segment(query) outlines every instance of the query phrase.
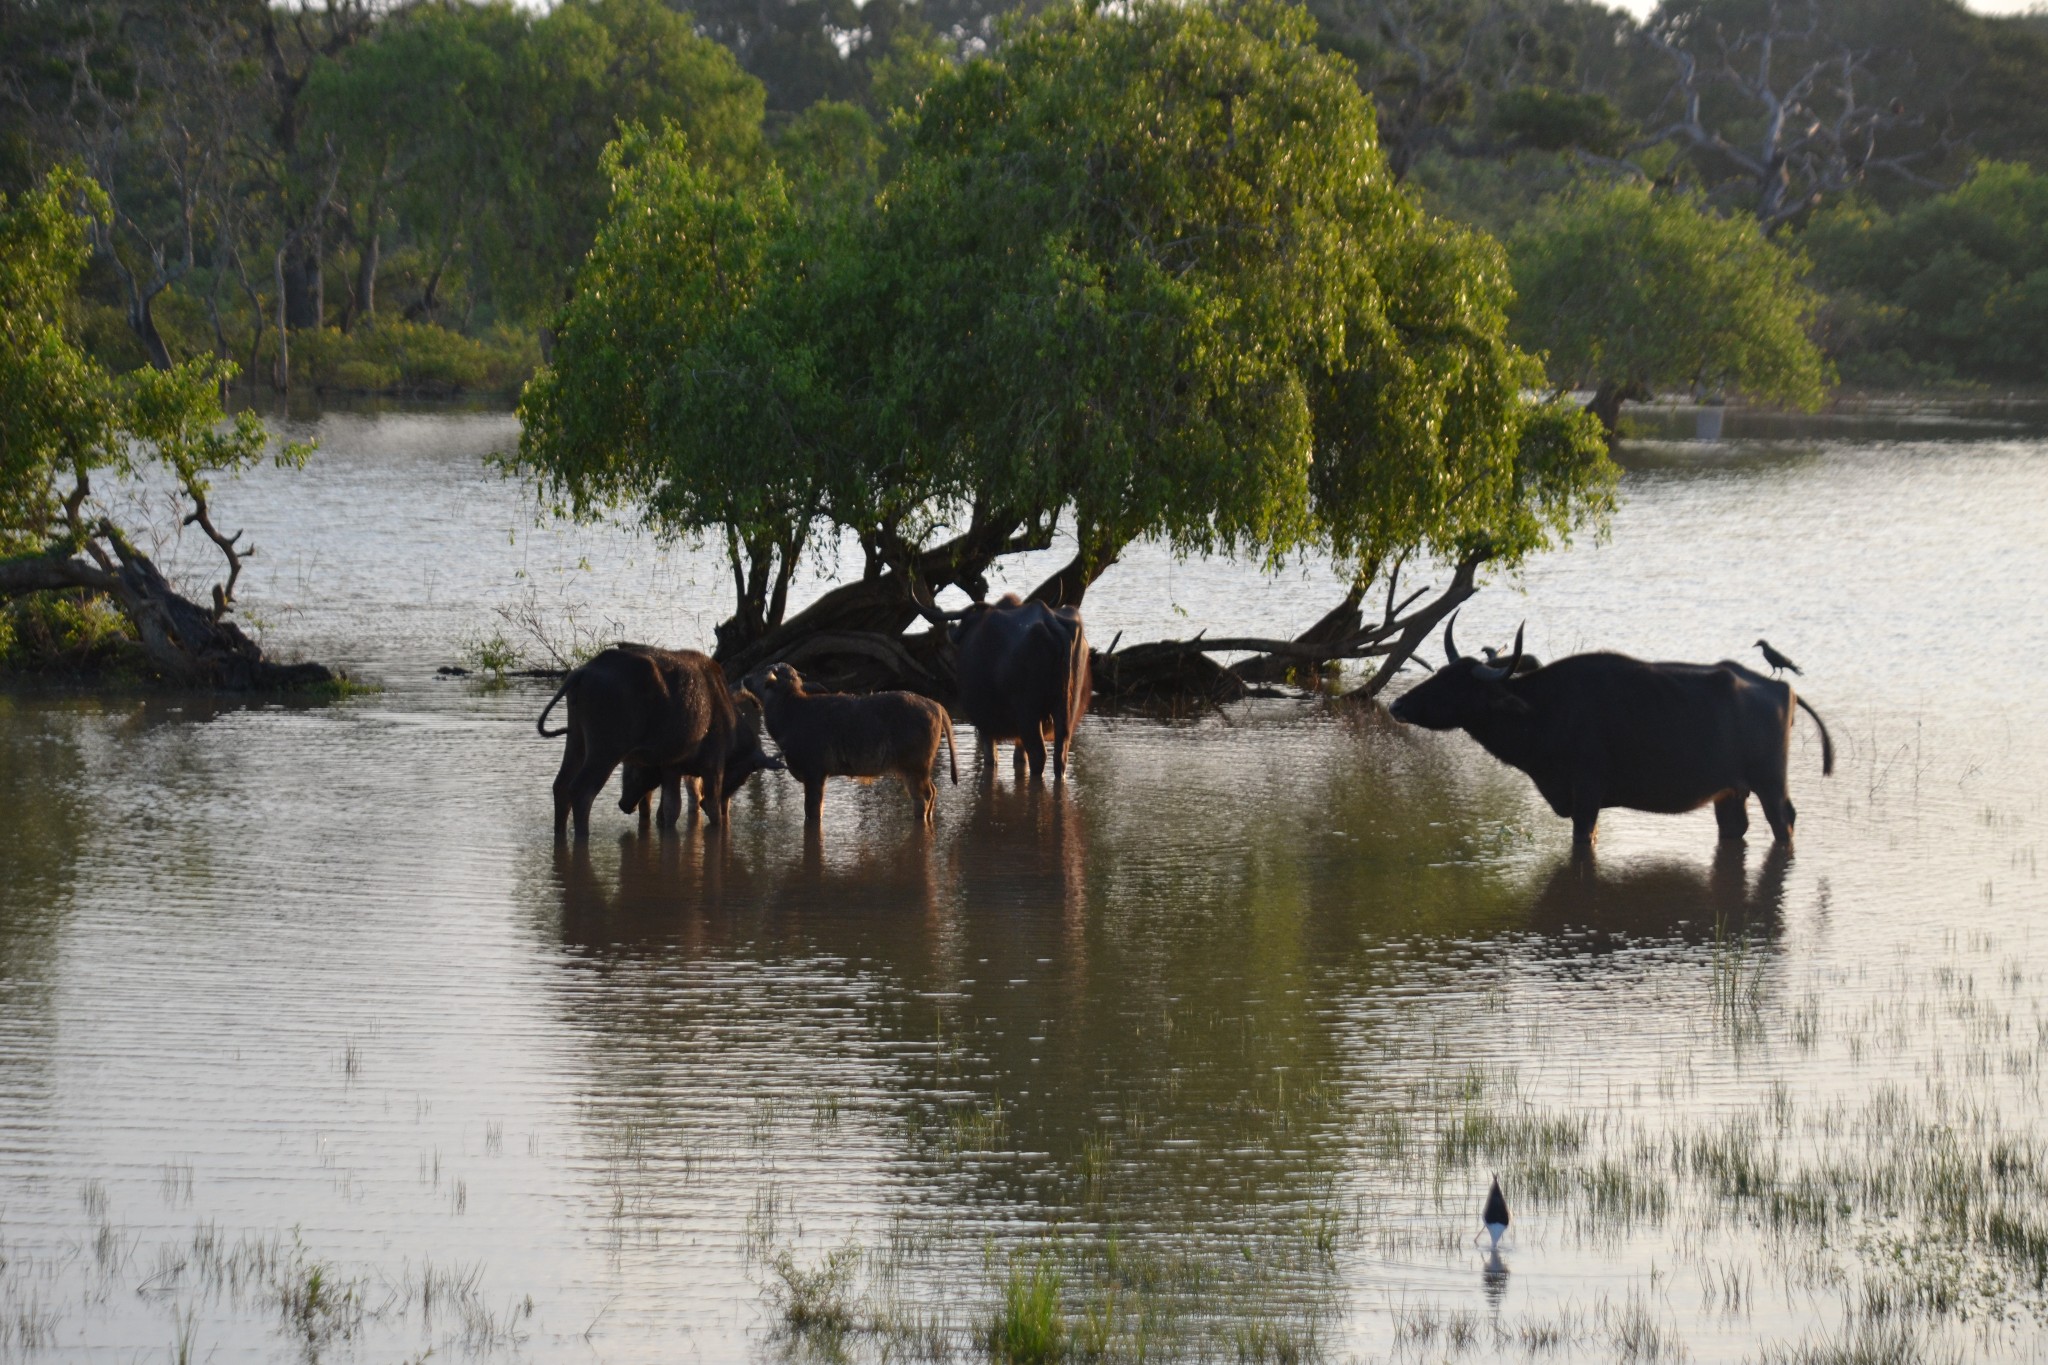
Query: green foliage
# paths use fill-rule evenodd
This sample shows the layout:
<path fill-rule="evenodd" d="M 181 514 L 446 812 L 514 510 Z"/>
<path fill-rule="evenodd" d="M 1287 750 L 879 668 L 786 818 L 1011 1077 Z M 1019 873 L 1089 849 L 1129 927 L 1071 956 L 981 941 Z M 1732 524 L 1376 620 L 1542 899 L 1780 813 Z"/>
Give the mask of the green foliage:
<path fill-rule="evenodd" d="M 1504 92 L 1494 100 L 1490 121 L 1494 133 L 1518 146 L 1549 151 L 1581 148 L 1597 155 L 1612 157 L 1620 154 L 1633 131 L 1611 99 L 1600 93 L 1556 91 L 1537 86 L 1524 86 Z"/>
<path fill-rule="evenodd" d="M 1838 291 L 1836 347 L 1852 377 L 1883 380 L 1897 373 L 1941 374 L 2033 383 L 2048 381 L 2048 176 L 2015 164 L 1992 162 L 1956 190 L 1889 214 L 1864 202 L 1847 202 L 1817 217 L 1802 239 L 1821 279 Z"/>
<path fill-rule="evenodd" d="M 688 16 L 653 0 L 567 0 L 536 21 L 520 51 L 514 109 L 498 130 L 501 145 L 510 143 L 493 212 L 476 219 L 493 285 L 503 310 L 518 316 L 544 315 L 560 302 L 560 291 L 591 244 L 610 199 L 610 176 L 598 153 L 625 123 L 672 130 L 694 161 L 727 172 L 754 166 L 762 159 L 763 90 L 722 46 L 697 35 Z"/>
<path fill-rule="evenodd" d="M 291 342 L 295 368 L 302 379 L 318 388 L 362 392 L 442 393 L 463 390 L 516 391 L 539 366 L 538 347 L 531 335 L 502 327 L 483 339 L 472 338 L 442 327 L 380 315 L 347 332 L 331 328 L 294 332 Z"/>
<path fill-rule="evenodd" d="M 101 675 L 127 667 L 138 674 L 143 670 L 133 627 L 119 609 L 101 595 L 82 592 L 51 592 L 26 595 L 0 602 L 0 675 Z"/>
<path fill-rule="evenodd" d="M 1550 381 L 1561 387 L 1686 388 L 1698 393 L 1726 392 L 1810 408 L 1819 404 L 1830 377 L 1827 364 L 1807 332 L 1820 298 L 1801 281 L 1807 267 L 1800 257 L 1771 243 L 1750 217 L 1718 217 L 1692 197 L 1636 185 L 1616 185 L 1560 195 L 1513 239 L 1517 340 L 1546 354 Z"/>
<path fill-rule="evenodd" d="M 761 156 L 762 91 L 725 49 L 693 32 L 688 17 L 653 0 L 569 0 L 538 17 L 504 0 L 482 5 L 411 5 L 336 60 L 319 68 L 307 94 L 313 130 L 345 150 L 346 181 L 357 198 L 395 209 L 415 239 L 442 258 L 467 240 L 501 316 L 544 315 L 591 242 L 609 194 L 598 153 L 623 121 L 674 127 L 699 160 L 712 164 L 751 164 Z"/>
<path fill-rule="evenodd" d="M 264 455 L 268 440 L 260 419 L 248 412 L 225 421 L 217 396 L 232 367 L 214 359 L 193 360 L 167 371 L 144 370 L 116 378 L 83 353 L 70 326 L 79 275 L 87 262 L 87 216 L 107 213 L 105 198 L 89 180 L 61 168 L 42 187 L 12 202 L 0 195 L 0 549 L 22 549 L 60 538 L 76 548 L 86 535 L 78 510 L 65 508 L 64 493 L 94 471 L 131 474 L 145 458 L 159 461 L 188 492 L 204 495 L 211 473 L 247 468 Z M 288 448 L 279 459 L 303 461 L 304 448 Z"/>
<path fill-rule="evenodd" d="M 1158 536 L 1183 552 L 1234 551 L 1278 559 L 1318 547 L 1367 573 L 1390 556 L 1421 549 L 1520 556 L 1603 505 L 1612 471 L 1577 413 L 1525 401 L 1541 370 L 1506 342 L 1507 267 L 1488 239 L 1425 217 L 1393 185 L 1375 144 L 1371 111 L 1344 63 L 1314 48 L 1303 11 L 1257 0 L 1227 9 L 1151 4 L 1120 13 L 1061 6 L 1016 29 L 997 54 L 950 72 L 926 93 L 904 129 L 904 151 L 871 207 L 859 191 L 872 161 L 857 155 L 789 160 L 841 192 L 794 194 L 780 169 L 729 180 L 699 168 L 679 138 L 630 131 L 610 153 L 614 209 L 559 321 L 555 360 L 526 391 L 521 460 L 564 507 L 584 516 L 632 506 L 673 534 L 724 533 L 744 581 L 772 548 L 784 574 L 817 519 L 854 530 L 889 563 L 961 524 L 1007 536 L 1069 515 L 1105 557 L 1135 537 Z M 808 132 L 787 147 L 858 145 Z"/>

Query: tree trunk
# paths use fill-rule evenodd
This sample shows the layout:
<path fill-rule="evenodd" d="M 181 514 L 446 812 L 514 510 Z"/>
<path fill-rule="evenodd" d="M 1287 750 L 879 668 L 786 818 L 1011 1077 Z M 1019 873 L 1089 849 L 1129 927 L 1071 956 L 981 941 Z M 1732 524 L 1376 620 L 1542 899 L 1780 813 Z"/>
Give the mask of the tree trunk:
<path fill-rule="evenodd" d="M 1295 639 L 1296 643 L 1308 645 L 1340 641 L 1358 635 L 1364 624 L 1361 606 L 1369 576 L 1365 580 L 1355 583 L 1338 605 Z M 1247 682 L 1280 682 L 1306 669 L 1313 670 L 1319 665 L 1277 654 L 1265 654 L 1241 661 L 1231 667 L 1231 671 Z"/>
<path fill-rule="evenodd" d="M 154 295 L 138 290 L 132 294 L 127 316 L 130 327 L 141 343 L 151 367 L 159 371 L 173 368 L 173 361 L 154 321 L 153 314 Z"/>
<path fill-rule="evenodd" d="M 367 228 L 362 244 L 358 266 L 355 307 L 359 317 L 373 318 L 376 312 L 375 295 L 377 274 L 381 263 L 381 183 L 378 191 L 372 198 L 368 209 Z"/>
<path fill-rule="evenodd" d="M 793 657 L 809 637 L 825 633 L 868 636 L 904 644 L 903 631 L 920 617 L 919 608 L 948 586 L 980 585 L 985 570 L 1000 554 L 1043 548 L 1042 537 L 1017 534 L 1017 521 L 998 518 L 976 524 L 958 537 L 924 551 L 876 576 L 835 587 L 795 615 L 750 639 L 737 616 L 718 627 L 715 655 L 730 678 L 738 679 L 759 666 Z M 912 686 L 914 678 L 895 685 Z"/>
<path fill-rule="evenodd" d="M 1439 597 L 1407 618 L 1406 625 L 1379 667 L 1365 684 L 1344 696 L 1345 701 L 1364 701 L 1374 699 L 1392 680 L 1395 674 L 1429 636 L 1440 622 L 1476 592 L 1476 572 L 1491 556 L 1489 549 L 1469 552 L 1456 565 L 1452 582 Z"/>
<path fill-rule="evenodd" d="M 1645 400 L 1652 396 L 1647 386 L 1636 380 L 1618 381 L 1601 379 L 1592 399 L 1587 403 L 1584 410 L 1593 414 L 1601 423 L 1610 452 L 1618 441 L 1620 410 L 1624 402 Z"/>
<path fill-rule="evenodd" d="M 0 597 L 39 591 L 84 588 L 108 594 L 121 608 L 135 628 L 144 653 L 164 681 L 181 686 L 232 691 L 275 690 L 333 681 L 334 675 L 320 663 L 280 664 L 265 658 L 260 648 L 231 622 L 190 601 L 172 589 L 148 557 L 128 545 L 123 537 L 109 536 L 119 560 L 118 567 L 105 569 L 87 560 L 59 555 L 31 556 L 0 562 Z"/>
<path fill-rule="evenodd" d="M 310 235 L 291 244 L 285 259 L 281 285 L 285 302 L 285 326 L 292 328 L 319 328 L 324 326 L 324 282 L 317 237 Z"/>
<path fill-rule="evenodd" d="M 1051 607 L 1080 607 L 1089 586 L 1119 559 L 1123 545 L 1100 534 L 1088 534 L 1083 532 L 1074 558 L 1033 590 L 1026 600 L 1042 602 Z"/>
<path fill-rule="evenodd" d="M 424 286 L 421 298 L 406 309 L 406 321 L 423 321 L 431 323 L 438 305 L 438 287 L 444 271 L 452 252 L 444 252 L 437 261 Z"/>
<path fill-rule="evenodd" d="M 273 258 L 274 280 L 276 291 L 277 325 L 280 334 L 273 372 L 273 388 L 280 393 L 288 393 L 290 386 L 289 332 L 284 267 L 286 248 L 281 246 Z"/>

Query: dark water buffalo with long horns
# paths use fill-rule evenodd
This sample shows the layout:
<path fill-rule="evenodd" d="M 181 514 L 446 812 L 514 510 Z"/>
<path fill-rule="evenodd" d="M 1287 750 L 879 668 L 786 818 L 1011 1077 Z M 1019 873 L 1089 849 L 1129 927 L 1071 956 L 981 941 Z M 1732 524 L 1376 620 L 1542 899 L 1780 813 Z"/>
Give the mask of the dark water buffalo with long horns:
<path fill-rule="evenodd" d="M 1042 778 L 1046 763 L 1046 740 L 1050 738 L 1055 779 L 1064 778 L 1072 736 L 1088 709 L 1091 689 L 1089 650 L 1080 614 L 1071 607 L 1057 609 L 1009 594 L 995 603 L 975 603 L 948 630 L 956 649 L 959 708 L 976 730 L 984 763 L 993 767 L 998 743 L 1014 742 L 1020 768 L 1027 760 L 1032 778 Z"/>
<path fill-rule="evenodd" d="M 1435 730 L 1463 729 L 1496 758 L 1528 774 L 1554 812 L 1573 821 L 1574 852 L 1590 852 L 1600 811 L 1608 806 L 1677 814 L 1713 802 L 1722 839 L 1740 839 L 1747 829 L 1746 799 L 1754 794 L 1777 841 L 1791 845 L 1796 813 L 1787 793 L 1788 744 L 1794 705 L 1811 715 L 1822 736 L 1824 774 L 1832 774 L 1835 751 L 1819 715 L 1788 686 L 1730 661 L 1709 665 L 1646 662 L 1610 652 L 1573 655 L 1527 673 L 1516 672 L 1523 656 L 1520 630 L 1508 660 L 1493 665 L 1457 653 L 1452 618 L 1444 633 L 1446 665 L 1391 705 L 1391 714 L 1403 722 Z"/>
<path fill-rule="evenodd" d="M 749 674 L 743 686 L 761 702 L 767 728 L 780 750 L 788 772 L 805 786 L 806 823 L 815 826 L 821 819 L 825 779 L 831 775 L 868 779 L 893 775 L 902 779 L 926 827 L 935 823 L 936 788 L 931 775 L 941 740 L 947 745 L 952 782 L 959 782 L 951 716 L 936 701 L 907 692 L 891 691 L 862 695 L 808 692 L 799 673 L 785 662 Z"/>
<path fill-rule="evenodd" d="M 672 828 L 685 818 L 693 823 L 703 803 L 702 779 L 684 772 L 680 765 L 657 768 L 628 763 L 621 766 L 619 809 L 626 813 L 641 812 L 644 818 L 650 798 L 658 790 L 661 798 L 655 819 L 658 828 Z M 761 714 L 758 703 L 743 693 L 734 699 L 739 720 L 725 765 L 721 810 L 714 825 L 728 818 L 732 798 L 756 772 L 784 770 L 784 761 L 766 753 L 760 744 Z"/>
<path fill-rule="evenodd" d="M 556 833 L 562 835 L 573 816 L 576 838 L 587 839 L 591 804 L 620 763 L 699 778 L 707 825 L 716 826 L 724 816 L 726 775 L 736 746 L 758 748 L 758 740 L 741 725 L 721 668 L 705 654 L 623 643 L 607 649 L 569 673 L 536 722 L 542 737 L 568 736 L 562 764 L 554 783 Z M 551 732 L 544 724 L 548 713 L 566 697 L 567 725 Z"/>

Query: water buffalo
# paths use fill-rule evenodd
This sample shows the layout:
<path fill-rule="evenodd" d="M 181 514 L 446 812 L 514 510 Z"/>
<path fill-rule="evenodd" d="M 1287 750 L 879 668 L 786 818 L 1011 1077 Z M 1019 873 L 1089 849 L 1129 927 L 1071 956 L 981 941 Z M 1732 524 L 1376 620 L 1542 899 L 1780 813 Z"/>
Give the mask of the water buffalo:
<path fill-rule="evenodd" d="M 797 671 L 788 664 L 777 664 L 749 675 L 744 685 L 761 702 L 768 730 L 779 748 L 788 772 L 804 784 L 807 825 L 820 822 L 825 779 L 829 776 L 868 778 L 895 775 L 904 783 L 926 826 L 935 822 L 936 793 L 931 774 L 942 737 L 946 744 L 953 783 L 959 782 L 952 723 L 945 709 L 931 699 L 900 691 L 858 695 L 807 692 Z"/>
<path fill-rule="evenodd" d="M 659 828 L 672 828 L 683 818 L 693 823 L 702 803 L 701 779 L 684 771 L 680 765 L 658 768 L 628 762 L 621 767 L 619 810 L 629 814 L 638 809 L 645 817 L 648 800 L 658 788 L 661 802 L 655 819 Z M 739 723 L 730 746 L 724 772 L 722 820 L 727 817 L 733 797 L 757 771 L 784 769 L 783 761 L 766 753 L 760 745 L 761 712 L 757 703 L 743 692 L 735 701 Z"/>
<path fill-rule="evenodd" d="M 1527 773 L 1556 814 L 1572 819 L 1575 853 L 1590 853 L 1600 810 L 1611 806 L 1675 814 L 1713 802 L 1722 839 L 1739 840 L 1747 830 L 1746 798 L 1754 793 L 1777 841 L 1791 845 L 1796 811 L 1786 792 L 1788 743 L 1794 704 L 1812 716 L 1822 735 L 1824 775 L 1833 773 L 1834 751 L 1825 723 L 1791 688 L 1731 661 L 1708 665 L 1646 662 L 1609 652 L 1571 656 L 1520 675 L 1521 631 L 1505 664 L 1491 666 L 1457 653 L 1451 621 L 1443 634 L 1447 664 L 1392 704 L 1394 718 L 1433 730 L 1463 729 L 1498 759 Z"/>
<path fill-rule="evenodd" d="M 1032 778 L 1042 778 L 1046 762 L 1045 739 L 1050 738 L 1055 779 L 1063 778 L 1072 735 L 1088 709 L 1091 687 L 1089 650 L 1079 613 L 1073 608 L 1052 609 L 1041 602 L 1024 602 L 1012 593 L 993 604 L 975 603 L 948 630 L 957 652 L 959 708 L 976 728 L 984 764 L 993 766 L 997 744 L 1014 741 L 1020 768 L 1027 758 Z"/>
<path fill-rule="evenodd" d="M 705 654 L 623 644 L 609 648 L 570 672 L 535 724 L 543 737 L 568 736 L 562 764 L 554 783 L 556 833 L 562 836 L 573 813 L 576 838 L 587 838 L 591 804 L 620 763 L 700 778 L 707 825 L 717 825 L 725 812 L 725 775 L 736 743 L 747 742 L 721 668 Z M 568 703 L 568 724 L 552 732 L 545 726 L 546 715 L 565 697 Z"/>

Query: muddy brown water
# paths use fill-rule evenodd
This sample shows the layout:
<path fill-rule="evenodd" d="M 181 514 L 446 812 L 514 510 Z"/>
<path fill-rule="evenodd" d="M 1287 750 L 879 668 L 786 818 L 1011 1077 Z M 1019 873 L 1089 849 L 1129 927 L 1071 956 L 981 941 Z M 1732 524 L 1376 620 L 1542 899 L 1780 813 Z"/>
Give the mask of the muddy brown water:
<path fill-rule="evenodd" d="M 925 837 L 898 787 L 834 785 L 821 839 L 803 837 L 800 789 L 773 775 L 741 794 L 728 840 L 644 835 L 606 799 L 586 850 L 556 848 L 547 787 L 560 750 L 532 733 L 546 684 L 490 688 L 433 674 L 513 611 L 555 630 L 700 644 L 723 606 L 715 560 L 618 530 L 536 526 L 529 500 L 479 459 L 515 435 L 506 416 L 392 412 L 317 418 L 321 452 L 303 475 L 252 475 L 216 499 L 259 543 L 246 594 L 272 644 L 347 664 L 384 689 L 334 705 L 227 704 L 191 697 L 0 696 L 0 1358 L 257 1360 L 491 1357 L 573 1360 L 982 1357 L 1006 1299 L 1052 1284 L 1068 1350 L 1120 1358 L 1737 1359 L 1854 1334 L 1994 1360 L 2046 1350 L 2048 945 L 2036 861 L 2044 813 L 2048 435 L 2012 418 L 1837 420 L 1632 446 L 1614 526 L 1488 587 L 1460 621 L 1467 649 L 1527 629 L 1541 656 L 1600 646 L 1667 658 L 1749 657 L 1760 634 L 1796 658 L 1842 753 L 1830 780 L 1804 720 L 1792 744 L 1799 850 L 1716 850 L 1713 818 L 1607 814 L 1595 872 L 1568 866 L 1568 827 L 1472 743 L 1290 701 L 1259 701 L 1190 723 L 1091 718 L 1063 792 L 966 771 Z M 1094 636 L 1299 630 L 1335 600 L 1329 576 L 1136 552 L 1089 596 Z M 1517 1218 L 1497 1266 L 1472 1241 L 1491 1172 L 1499 1171 Z"/>

